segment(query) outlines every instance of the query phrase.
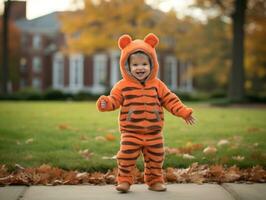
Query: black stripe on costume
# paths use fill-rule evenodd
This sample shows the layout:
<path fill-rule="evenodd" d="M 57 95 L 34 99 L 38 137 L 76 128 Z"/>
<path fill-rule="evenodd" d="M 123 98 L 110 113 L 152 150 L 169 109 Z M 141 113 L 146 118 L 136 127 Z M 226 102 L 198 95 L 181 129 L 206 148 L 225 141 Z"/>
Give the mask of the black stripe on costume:
<path fill-rule="evenodd" d="M 146 176 L 152 176 L 161 177 L 161 175 L 159 175 L 152 173 L 145 173 Z"/>
<path fill-rule="evenodd" d="M 139 140 L 140 141 L 144 141 L 142 139 L 132 135 L 123 135 L 123 138 L 134 138 Z"/>
<path fill-rule="evenodd" d="M 161 159 L 163 160 L 160 160 L 156 161 L 158 160 L 153 160 L 153 159 L 149 157 L 147 160 L 145 159 L 146 164 L 147 163 L 152 162 L 157 163 L 161 163 L 165 160 Z"/>
<path fill-rule="evenodd" d="M 124 145 L 128 145 L 137 146 L 141 146 L 139 144 L 129 141 L 122 141 L 121 144 Z"/>
<path fill-rule="evenodd" d="M 121 90 L 123 91 L 127 91 L 138 90 L 142 88 L 130 87 L 126 87 Z"/>
<path fill-rule="evenodd" d="M 135 122 L 147 121 L 152 122 L 156 122 L 161 121 L 156 118 L 152 119 L 142 118 L 138 119 L 134 118 L 130 118 L 130 120 L 128 121 Z M 123 119 L 119 120 L 121 121 L 127 121 L 127 118 Z M 163 120 L 162 118 L 161 120 Z"/>
<path fill-rule="evenodd" d="M 143 90 L 156 90 L 157 92 L 157 88 L 155 87 L 149 87 L 151 88 L 146 88 Z"/>
<path fill-rule="evenodd" d="M 127 125 L 122 127 L 124 128 L 128 129 L 126 128 L 133 129 L 141 129 L 141 130 L 145 128 L 141 126 L 129 125 Z"/>
<path fill-rule="evenodd" d="M 147 141 L 153 141 L 159 139 L 164 139 L 160 136 L 155 138 L 149 139 L 145 140 Z"/>
<path fill-rule="evenodd" d="M 150 166 L 152 167 L 145 167 L 148 169 L 157 169 L 162 170 L 162 168 L 158 167 L 154 167 Z"/>
<path fill-rule="evenodd" d="M 157 125 L 152 125 L 154 126 L 148 126 L 147 129 L 152 130 L 161 130 L 162 127 Z"/>
<path fill-rule="evenodd" d="M 152 98 L 156 98 L 159 96 L 155 95 L 126 95 L 125 94 L 124 99 L 131 99 L 143 97 L 143 96 Z"/>
<path fill-rule="evenodd" d="M 140 150 L 139 148 L 135 149 L 131 149 L 125 150 L 121 150 L 121 152 L 127 154 L 131 154 L 136 152 Z"/>
<path fill-rule="evenodd" d="M 167 100 L 166 104 L 169 104 L 177 98 L 175 97 L 171 98 L 168 102 Z"/>
<path fill-rule="evenodd" d="M 149 111 L 145 110 L 147 111 L 143 110 L 136 110 L 131 113 L 138 114 L 143 114 L 145 112 L 152 114 L 156 113 L 153 111 Z M 120 114 L 128 114 L 128 112 L 120 112 Z M 164 112 L 160 112 L 160 111 L 157 113 L 161 114 Z"/>
<path fill-rule="evenodd" d="M 128 158 L 117 157 L 117 159 L 122 160 L 136 160 L 139 156 L 138 154 L 136 157 Z"/>
<path fill-rule="evenodd" d="M 169 92 L 162 98 L 166 98 L 169 94 L 170 96 L 170 92 Z"/>
<path fill-rule="evenodd" d="M 134 165 L 136 164 L 131 164 L 127 165 L 120 164 L 118 165 L 122 167 L 125 168 L 136 166 Z"/>
<path fill-rule="evenodd" d="M 160 144 L 148 145 L 148 147 L 157 148 L 162 148 L 163 147 L 163 143 L 158 143 Z"/>
<path fill-rule="evenodd" d="M 158 156 L 163 156 L 164 154 L 164 152 L 160 153 L 155 152 L 148 150 L 147 151 L 147 152 L 153 155 Z"/>
<path fill-rule="evenodd" d="M 124 173 L 130 173 L 130 171 L 122 168 L 120 168 L 118 169 Z"/>
<path fill-rule="evenodd" d="M 156 102 L 157 103 L 144 103 L 136 102 L 133 102 L 123 105 L 125 107 L 134 106 L 141 105 L 139 106 L 143 105 L 147 105 L 152 106 L 156 105 L 160 106 L 160 104 Z"/>

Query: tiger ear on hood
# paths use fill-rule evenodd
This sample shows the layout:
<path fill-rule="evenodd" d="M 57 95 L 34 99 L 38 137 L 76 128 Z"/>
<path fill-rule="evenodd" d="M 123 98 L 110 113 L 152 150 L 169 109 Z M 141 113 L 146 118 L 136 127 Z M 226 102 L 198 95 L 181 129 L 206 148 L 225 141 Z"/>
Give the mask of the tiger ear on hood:
<path fill-rule="evenodd" d="M 132 42 L 132 39 L 130 35 L 126 34 L 125 34 L 121 36 L 118 41 L 118 45 L 121 50 L 125 48 L 127 46 Z"/>
<path fill-rule="evenodd" d="M 150 45 L 150 46 L 154 48 L 159 42 L 159 38 L 154 34 L 153 33 L 149 33 L 144 39 L 144 41 Z"/>

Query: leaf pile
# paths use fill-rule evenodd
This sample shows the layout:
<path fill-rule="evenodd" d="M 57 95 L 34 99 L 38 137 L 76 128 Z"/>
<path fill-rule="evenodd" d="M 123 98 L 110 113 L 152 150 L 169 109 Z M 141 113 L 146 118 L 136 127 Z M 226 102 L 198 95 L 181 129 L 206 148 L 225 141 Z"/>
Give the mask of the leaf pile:
<path fill-rule="evenodd" d="M 0 185 L 65 185 L 88 184 L 100 185 L 109 184 L 115 184 L 116 182 L 117 169 L 110 170 L 106 173 L 95 172 L 91 173 L 74 171 L 68 171 L 45 164 L 37 168 L 24 168 L 19 165 L 16 165 L 16 170 L 10 173 L 8 171 L 5 165 L 0 165 Z M 239 169 L 238 167 L 234 166 L 227 168 L 220 165 L 214 165 L 210 166 L 206 165 L 200 165 L 194 162 L 191 166 L 185 169 L 167 168 L 164 172 L 164 177 L 166 182 L 177 183 L 195 183 L 199 184 L 206 183 L 241 182 L 266 182 L 266 171 L 260 166 L 244 169 Z M 134 171 L 135 183 L 144 183 L 143 173 L 137 169 Z"/>

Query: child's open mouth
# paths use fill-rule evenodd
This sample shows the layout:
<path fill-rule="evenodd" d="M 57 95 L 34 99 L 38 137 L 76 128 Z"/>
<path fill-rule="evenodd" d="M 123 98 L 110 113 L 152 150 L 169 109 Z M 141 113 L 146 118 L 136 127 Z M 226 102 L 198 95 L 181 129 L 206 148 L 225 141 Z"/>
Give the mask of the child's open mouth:
<path fill-rule="evenodd" d="M 142 75 L 146 72 L 136 72 L 137 75 Z"/>

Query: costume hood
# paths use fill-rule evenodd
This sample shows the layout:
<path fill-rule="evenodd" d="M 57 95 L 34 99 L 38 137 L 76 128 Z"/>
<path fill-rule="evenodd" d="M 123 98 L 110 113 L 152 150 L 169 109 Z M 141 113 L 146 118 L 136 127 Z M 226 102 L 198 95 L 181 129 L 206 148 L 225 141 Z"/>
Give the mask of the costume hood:
<path fill-rule="evenodd" d="M 135 82 L 140 82 L 132 76 L 129 72 L 126 65 L 129 55 L 130 55 L 135 52 L 139 51 L 143 51 L 145 53 L 150 57 L 152 65 L 151 68 L 151 72 L 146 82 L 150 82 L 151 81 L 157 77 L 158 69 L 159 67 L 156 53 L 155 48 L 159 41 L 158 37 L 154 34 L 153 33 L 149 33 L 144 39 L 144 40 L 137 39 L 132 41 L 132 38 L 128 35 L 126 34 L 121 36 L 118 41 L 118 45 L 121 50 L 120 63 L 120 67 L 121 73 L 124 79 Z"/>

